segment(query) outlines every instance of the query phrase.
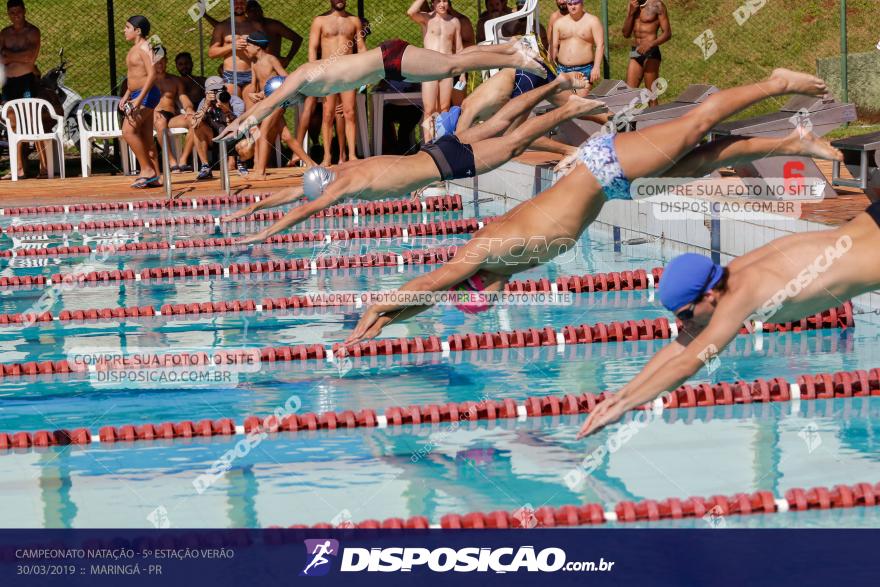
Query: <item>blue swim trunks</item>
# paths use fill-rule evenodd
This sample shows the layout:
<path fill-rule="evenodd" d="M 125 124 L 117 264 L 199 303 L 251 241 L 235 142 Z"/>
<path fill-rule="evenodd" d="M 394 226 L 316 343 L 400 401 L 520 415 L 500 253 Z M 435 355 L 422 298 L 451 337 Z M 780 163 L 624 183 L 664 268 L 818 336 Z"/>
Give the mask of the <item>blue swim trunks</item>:
<path fill-rule="evenodd" d="M 236 71 L 236 79 L 238 87 L 250 84 L 252 80 L 252 70 L 247 70 L 245 71 Z M 222 73 L 223 80 L 227 84 L 233 84 L 233 72 L 224 69 Z"/>
<path fill-rule="evenodd" d="M 435 122 L 435 140 L 447 135 L 454 135 L 457 127 L 458 121 L 461 115 L 461 108 L 458 106 L 453 106 L 449 111 L 440 113 Z"/>
<path fill-rule="evenodd" d="M 622 199 L 631 201 L 630 182 L 623 173 L 614 144 L 615 133 L 602 133 L 589 139 L 578 149 L 577 156 L 580 160 L 599 182 L 608 200 Z"/>
<path fill-rule="evenodd" d="M 159 89 L 156 85 L 153 85 L 150 90 L 144 98 L 141 104 L 142 108 L 147 108 L 154 109 L 159 104 L 161 97 L 161 93 Z M 139 89 L 131 92 L 129 100 L 132 101 L 136 100 L 143 90 Z"/>
<path fill-rule="evenodd" d="M 583 65 L 573 65 L 571 66 L 559 64 L 557 65 L 557 69 L 558 73 L 562 73 L 577 72 L 581 73 L 589 80 L 591 74 L 593 69 L 593 63 Z"/>
<path fill-rule="evenodd" d="M 546 65 L 541 63 L 547 74 L 547 78 L 542 78 L 530 72 L 519 70 L 515 70 L 515 84 L 511 95 L 511 99 L 515 98 L 531 90 L 541 87 L 554 80 L 556 77 L 549 69 Z"/>

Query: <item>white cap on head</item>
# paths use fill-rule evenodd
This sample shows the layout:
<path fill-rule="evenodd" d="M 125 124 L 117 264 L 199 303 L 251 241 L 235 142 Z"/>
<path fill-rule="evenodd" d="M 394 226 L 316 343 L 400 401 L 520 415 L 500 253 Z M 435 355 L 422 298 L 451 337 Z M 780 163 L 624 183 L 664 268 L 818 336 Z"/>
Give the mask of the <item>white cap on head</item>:
<path fill-rule="evenodd" d="M 310 169 L 304 174 L 303 181 L 303 192 L 306 198 L 310 200 L 314 200 L 323 194 L 328 185 L 336 178 L 336 174 L 325 167 L 319 166 Z"/>

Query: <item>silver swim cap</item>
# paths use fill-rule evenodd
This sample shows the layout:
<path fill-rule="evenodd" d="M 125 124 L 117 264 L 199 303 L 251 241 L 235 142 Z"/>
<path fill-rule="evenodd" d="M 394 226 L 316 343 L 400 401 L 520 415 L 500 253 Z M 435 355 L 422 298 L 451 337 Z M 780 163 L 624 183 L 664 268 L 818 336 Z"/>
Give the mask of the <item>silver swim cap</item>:
<path fill-rule="evenodd" d="M 328 185 L 336 178 L 336 174 L 324 167 L 318 166 L 310 169 L 304 174 L 303 183 L 303 192 L 306 198 L 310 200 L 314 200 L 323 194 Z"/>

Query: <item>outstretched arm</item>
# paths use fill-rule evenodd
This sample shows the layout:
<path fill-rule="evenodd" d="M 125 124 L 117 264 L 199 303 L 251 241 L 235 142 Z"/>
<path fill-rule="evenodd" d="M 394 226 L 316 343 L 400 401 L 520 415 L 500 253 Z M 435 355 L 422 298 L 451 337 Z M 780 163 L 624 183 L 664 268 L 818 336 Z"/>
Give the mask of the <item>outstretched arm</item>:
<path fill-rule="evenodd" d="M 636 407 L 651 401 L 663 393 L 677 388 L 697 372 L 704 364 L 707 357 L 713 357 L 722 351 L 738 333 L 744 322 L 754 310 L 747 305 L 748 299 L 743 298 L 739 300 L 722 300 L 718 305 L 709 325 L 680 352 L 664 349 L 660 352 L 669 357 L 664 363 L 650 362 L 646 368 L 652 370 L 651 374 L 641 375 L 625 386 L 623 390 L 604 401 L 592 412 L 578 433 L 578 438 L 584 437 L 621 418 L 624 413 Z"/>
<path fill-rule="evenodd" d="M 296 187 L 287 188 L 276 193 L 270 197 L 251 204 L 231 214 L 221 218 L 221 222 L 229 222 L 239 218 L 251 215 L 258 211 L 269 208 L 277 207 L 297 200 L 301 198 L 303 194 L 303 186 L 294 186 Z"/>
<path fill-rule="evenodd" d="M 320 197 L 292 209 L 279 220 L 267 228 L 251 236 L 240 240 L 238 244 L 249 244 L 263 242 L 274 235 L 287 229 L 297 224 L 334 204 L 348 195 L 342 188 L 342 184 L 336 184 L 340 180 L 335 180 Z"/>
<path fill-rule="evenodd" d="M 481 267 L 489 252 L 476 234 L 473 239 L 459 249 L 454 257 L 437 269 L 427 274 L 414 278 L 400 288 L 398 292 L 446 291 L 476 273 Z M 346 339 L 345 344 L 351 344 L 376 337 L 384 327 L 393 322 L 400 321 L 415 315 L 431 307 L 430 305 L 413 306 L 401 304 L 381 304 L 371 306 L 366 310 L 351 335 Z"/>
<path fill-rule="evenodd" d="M 269 96 L 261 100 L 227 126 L 213 141 L 220 142 L 232 140 L 242 137 L 248 132 L 250 128 L 258 126 L 262 120 L 267 117 L 285 102 L 294 100 L 303 82 L 311 73 L 313 65 L 305 64 L 286 77 L 284 83 Z"/>

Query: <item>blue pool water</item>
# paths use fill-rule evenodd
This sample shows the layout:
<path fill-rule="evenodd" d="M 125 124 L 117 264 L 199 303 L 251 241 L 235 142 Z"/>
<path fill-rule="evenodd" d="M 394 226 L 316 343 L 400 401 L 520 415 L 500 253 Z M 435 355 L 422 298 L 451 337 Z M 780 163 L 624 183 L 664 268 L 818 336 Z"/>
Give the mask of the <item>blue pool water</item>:
<path fill-rule="evenodd" d="M 769 490 L 780 496 L 786 489 L 880 480 L 877 422 L 880 400 L 870 398 L 669 411 L 600 464 L 581 486 L 571 488 L 564 477 L 613 432 L 613 428 L 585 441 L 574 440 L 582 418 L 572 417 L 281 434 L 261 442 L 202 494 L 192 484 L 241 439 L 203 439 L 51 449 L 0 454 L 0 490 L 5 498 L 0 527 L 150 527 L 149 515 L 161 506 L 173 527 L 245 527 L 425 515 L 436 521 L 444 514 L 590 502 L 612 504 L 620 501 Z M 345 371 L 325 361 L 264 364 L 226 384 L 107 387 L 84 375 L 0 379 L 0 432 L 100 426 L 266 415 L 289 400 L 310 412 L 467 401 L 616 390 L 634 376 L 664 341 L 584 345 L 357 359 Z M 59 359 L 82 350 L 131 351 L 135 349 L 211 350 L 344 341 L 361 313 L 352 307 L 193 317 L 40 324 L 25 328 L 0 325 L 0 363 Z M 393 288 L 433 267 L 410 266 L 171 281 L 127 282 L 81 286 L 58 294 L 51 311 L 255 299 L 332 291 L 363 291 Z M 722 355 L 719 370 L 697 374 L 694 381 L 724 381 L 879 367 L 880 319 L 860 314 L 856 329 L 740 337 Z M 650 290 L 576 295 L 570 305 L 508 307 L 473 316 L 440 306 L 384 331 L 382 337 L 421 336 L 574 325 L 665 316 Z M 114 255 L 99 264 L 102 269 L 139 269 L 180 264 L 219 263 L 426 248 L 464 242 L 466 236 L 262 247 L 253 249 L 189 250 Z M 525 272 L 523 279 L 655 267 L 678 252 L 661 243 L 615 244 L 602 226 L 595 226 L 580 241 L 577 255 Z M 726 527 L 785 526 L 878 526 L 873 509 L 729 518 Z M 49 275 L 76 270 L 86 258 L 64 256 L 29 264 L 22 258 L 0 260 L 0 275 Z M 212 226 L 174 233 L 127 229 L 98 237 L 128 242 L 218 236 Z M 0 313 L 25 312 L 42 296 L 43 288 L 0 290 Z M 359 218 L 359 225 L 423 222 L 423 214 Z M 460 212 L 425 215 L 428 221 L 474 217 L 473 206 Z M 354 226 L 354 218 L 316 220 L 334 229 Z M 699 519 L 649 526 L 706 527 L 707 522 Z M 505 205 L 482 202 L 480 216 L 500 213 Z M 40 216 L 38 222 L 79 222 L 84 217 Z M 223 233 L 235 236 L 260 227 L 237 223 Z M 87 219 L 104 220 L 131 217 L 108 212 Z M 0 218 L 0 227 L 37 218 Z M 3 246 L 27 246 L 23 237 L 14 242 L 4 234 Z M 51 235 L 41 243 L 64 244 L 63 235 Z M 221 215 L 222 209 L 176 212 Z M 66 244 L 83 244 L 82 235 L 73 234 Z"/>

